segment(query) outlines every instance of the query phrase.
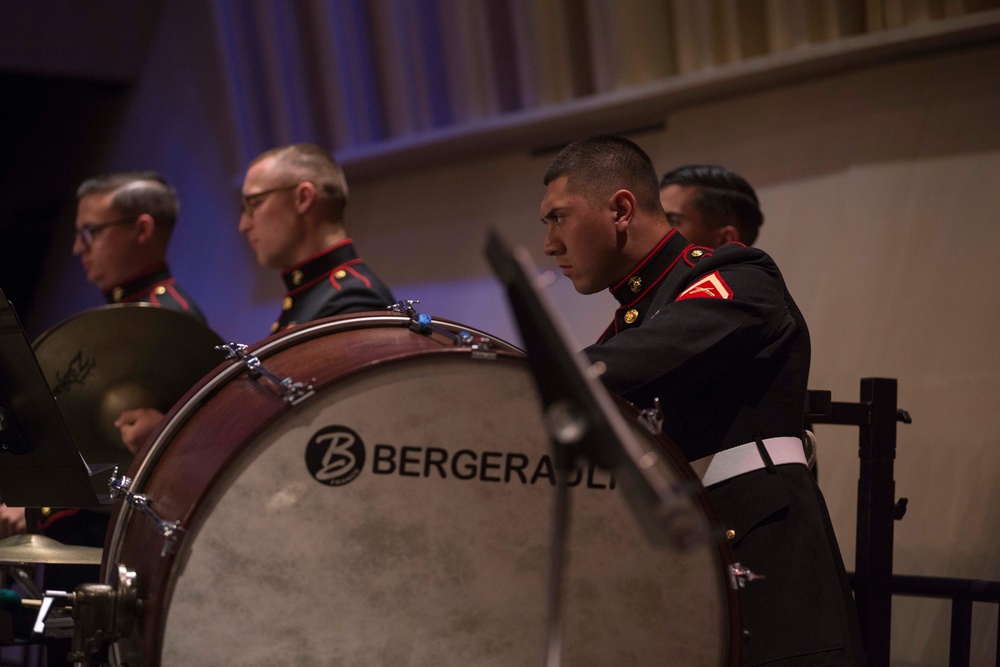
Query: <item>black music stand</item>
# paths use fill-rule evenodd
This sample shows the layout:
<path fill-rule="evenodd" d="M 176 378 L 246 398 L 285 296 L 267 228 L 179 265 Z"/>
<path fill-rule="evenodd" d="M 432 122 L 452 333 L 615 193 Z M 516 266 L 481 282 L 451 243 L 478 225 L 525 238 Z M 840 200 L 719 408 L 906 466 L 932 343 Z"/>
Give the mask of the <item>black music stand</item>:
<path fill-rule="evenodd" d="M 645 441 L 627 423 L 610 395 L 597 378 L 593 368 L 578 354 L 571 353 L 567 343 L 571 340 L 555 317 L 543 294 L 536 286 L 530 257 L 525 249 L 510 250 L 493 230 L 487 241 L 486 255 L 498 277 L 506 287 L 511 307 L 519 326 L 530 365 L 543 405 L 543 419 L 552 444 L 553 458 L 559 472 L 553 519 L 553 538 L 549 577 L 547 666 L 554 667 L 561 662 L 561 605 L 564 556 L 569 510 L 569 496 L 566 480 L 579 458 L 588 459 L 601 467 L 614 470 L 635 515 L 653 544 L 687 548 L 704 543 L 711 538 L 711 529 L 700 513 L 689 489 L 676 487 L 667 471 L 665 458 L 651 440 Z"/>
<path fill-rule="evenodd" d="M 92 472 L 83 459 L 65 424 L 12 305 L 0 290 L 0 496 L 7 505 L 21 507 L 96 507 L 100 504 L 90 481 Z"/>

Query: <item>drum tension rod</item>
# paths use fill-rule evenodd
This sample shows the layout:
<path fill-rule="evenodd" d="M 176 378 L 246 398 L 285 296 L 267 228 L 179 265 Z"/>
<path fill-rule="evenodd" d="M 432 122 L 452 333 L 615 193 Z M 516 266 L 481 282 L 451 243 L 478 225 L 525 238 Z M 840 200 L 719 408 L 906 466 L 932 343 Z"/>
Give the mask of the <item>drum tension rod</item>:
<path fill-rule="evenodd" d="M 288 377 L 281 379 L 276 375 L 268 370 L 255 355 L 248 354 L 246 345 L 230 342 L 215 348 L 226 352 L 226 359 L 239 359 L 246 368 L 250 378 L 256 380 L 262 376 L 271 381 L 280 391 L 284 400 L 291 405 L 296 405 L 316 393 L 311 384 L 296 382 Z"/>
<path fill-rule="evenodd" d="M 164 543 L 161 553 L 161 557 L 165 557 L 176 549 L 176 542 L 184 531 L 179 521 L 168 521 L 159 516 L 151 507 L 152 501 L 148 496 L 132 492 L 128 490 L 132 482 L 131 478 L 124 475 L 119 479 L 117 466 L 108 483 L 110 488 L 112 499 L 122 497 L 126 503 L 142 512 L 155 523 L 158 531 L 164 539 Z"/>
<path fill-rule="evenodd" d="M 420 300 L 402 300 L 388 307 L 388 310 L 408 316 L 411 320 L 410 329 L 415 332 L 427 335 L 435 332 L 451 339 L 455 347 L 464 347 L 470 349 L 472 358 L 479 359 L 496 359 L 496 344 L 487 336 L 476 336 L 467 331 L 460 331 L 456 333 L 434 324 L 431 315 L 418 313 L 413 304 L 418 304 Z"/>

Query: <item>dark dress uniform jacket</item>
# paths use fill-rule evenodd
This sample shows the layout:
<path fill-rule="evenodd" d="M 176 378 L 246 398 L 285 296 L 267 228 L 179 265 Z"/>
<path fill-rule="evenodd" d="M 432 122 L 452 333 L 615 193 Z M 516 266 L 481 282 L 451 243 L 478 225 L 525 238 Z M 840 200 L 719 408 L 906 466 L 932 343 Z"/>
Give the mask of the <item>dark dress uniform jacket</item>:
<path fill-rule="evenodd" d="M 162 265 L 151 272 L 141 277 L 107 291 L 105 295 L 109 303 L 149 303 L 155 306 L 188 314 L 201 323 L 206 323 L 205 317 L 192 298 L 179 286 L 166 265 Z"/>
<path fill-rule="evenodd" d="M 633 272 L 611 290 L 619 304 L 614 320 L 597 343 L 585 350 L 591 360 L 607 366 L 602 378 L 608 388 L 642 408 L 650 408 L 658 397 L 664 414 L 663 430 L 691 461 L 743 444 L 774 437 L 801 437 L 810 358 L 809 334 L 804 319 L 786 289 L 781 274 L 771 258 L 761 250 L 731 243 L 714 250 L 693 246 L 673 230 Z M 731 544 L 739 562 L 766 579 L 751 581 L 742 596 L 744 624 L 750 635 L 744 647 L 744 664 L 791 665 L 862 664 L 856 614 L 843 565 L 822 497 L 809 470 L 802 464 L 770 466 L 713 485 L 708 491 L 726 527 L 736 532 Z"/>
<path fill-rule="evenodd" d="M 281 273 L 287 292 L 284 298 L 280 317 L 272 327 L 272 333 L 297 324 L 346 313 L 384 310 L 395 302 L 391 291 L 357 255 L 351 239 L 345 240 L 300 263 L 286 269 Z"/>

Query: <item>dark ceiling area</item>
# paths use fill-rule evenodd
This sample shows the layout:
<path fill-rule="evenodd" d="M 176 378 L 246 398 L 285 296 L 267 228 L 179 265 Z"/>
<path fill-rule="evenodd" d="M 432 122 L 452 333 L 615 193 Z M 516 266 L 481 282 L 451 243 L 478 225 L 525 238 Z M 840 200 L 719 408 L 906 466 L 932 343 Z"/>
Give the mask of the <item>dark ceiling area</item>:
<path fill-rule="evenodd" d="M 130 88 L 127 84 L 23 74 L 0 74 L 0 287 L 24 321 L 34 306 L 35 289 L 58 225 L 71 225 L 74 216 L 76 186 L 99 165 L 106 142 L 124 109 Z"/>
<path fill-rule="evenodd" d="M 140 77 L 162 6 L 161 0 L 138 3 L 127 0 L 110 0 L 100 3 L 81 3 L 74 0 L 48 0 L 44 2 L 0 3 L 0 286 L 24 322 L 35 307 L 36 289 L 59 225 L 71 225 L 75 211 L 75 189 L 82 180 L 102 168 L 102 159 L 125 110 L 131 88 Z M 68 230 L 56 242 L 67 247 L 52 250 L 71 253 Z"/>

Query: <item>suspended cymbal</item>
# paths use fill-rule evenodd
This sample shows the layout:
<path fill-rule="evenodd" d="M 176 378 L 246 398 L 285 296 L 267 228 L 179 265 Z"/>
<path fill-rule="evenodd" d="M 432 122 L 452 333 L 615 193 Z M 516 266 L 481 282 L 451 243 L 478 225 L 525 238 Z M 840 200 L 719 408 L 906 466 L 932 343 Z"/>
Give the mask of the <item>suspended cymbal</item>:
<path fill-rule="evenodd" d="M 98 547 L 67 545 L 42 535 L 32 534 L 20 534 L 0 540 L 0 564 L 35 563 L 97 565 L 101 564 L 103 550 Z"/>
<path fill-rule="evenodd" d="M 91 309 L 64 320 L 38 338 L 34 344 L 34 352 L 69 430 L 88 464 L 114 463 L 126 471 L 134 457 L 123 444 L 114 422 L 124 409 L 153 408 L 165 413 L 199 380 L 223 360 L 224 354 L 214 348 L 223 342 L 211 329 L 185 314 L 145 304 L 116 304 Z"/>

